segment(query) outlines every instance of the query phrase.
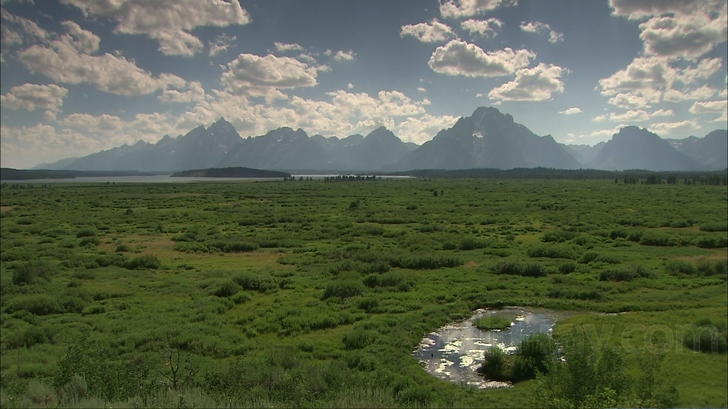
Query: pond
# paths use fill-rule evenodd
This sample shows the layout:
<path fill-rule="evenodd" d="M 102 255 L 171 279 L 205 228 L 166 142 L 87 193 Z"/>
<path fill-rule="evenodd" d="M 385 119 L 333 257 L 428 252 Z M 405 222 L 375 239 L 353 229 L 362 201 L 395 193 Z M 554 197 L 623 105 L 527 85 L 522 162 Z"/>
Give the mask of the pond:
<path fill-rule="evenodd" d="M 449 324 L 425 336 L 413 354 L 427 372 L 441 379 L 482 389 L 491 388 L 509 387 L 510 383 L 485 380 L 476 370 L 484 362 L 484 353 L 490 346 L 497 346 L 511 355 L 525 337 L 541 332 L 550 333 L 557 318 L 556 313 L 548 310 L 526 309 L 511 307 L 497 310 L 476 310 L 471 318 Z M 501 317 L 512 321 L 512 327 L 502 330 L 482 331 L 475 326 L 475 321 L 480 318 L 488 319 L 493 317 Z"/>

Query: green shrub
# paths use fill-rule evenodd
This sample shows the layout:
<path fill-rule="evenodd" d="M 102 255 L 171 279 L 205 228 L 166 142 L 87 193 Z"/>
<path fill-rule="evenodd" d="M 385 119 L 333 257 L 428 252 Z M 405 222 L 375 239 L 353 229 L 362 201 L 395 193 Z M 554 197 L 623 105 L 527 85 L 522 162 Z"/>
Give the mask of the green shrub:
<path fill-rule="evenodd" d="M 513 366 L 513 379 L 517 381 L 535 378 L 537 373 L 546 374 L 551 366 L 553 360 L 557 349 L 555 343 L 551 337 L 544 333 L 538 333 L 523 339 L 516 351 Z"/>
<path fill-rule="evenodd" d="M 605 270 L 600 273 L 599 280 L 602 281 L 630 281 L 639 278 L 648 278 L 652 275 L 647 269 L 641 266 L 627 266 L 621 268 Z"/>
<path fill-rule="evenodd" d="M 563 274 L 568 274 L 574 272 L 576 269 L 576 264 L 572 261 L 571 261 L 560 264 L 558 268 L 559 272 Z"/>
<path fill-rule="evenodd" d="M 577 252 L 573 249 L 569 247 L 552 245 L 536 245 L 529 248 L 527 253 L 529 257 L 538 258 L 555 258 L 576 259 L 578 256 Z"/>
<path fill-rule="evenodd" d="M 16 285 L 31 285 L 50 281 L 52 276 L 57 273 L 57 267 L 53 264 L 44 260 L 31 260 L 16 265 L 12 277 L 12 282 Z"/>
<path fill-rule="evenodd" d="M 213 295 L 220 297 L 230 297 L 236 294 L 240 289 L 239 285 L 233 281 L 226 281 L 220 285 L 213 291 Z"/>
<path fill-rule="evenodd" d="M 349 350 L 360 349 L 364 348 L 374 343 L 376 339 L 375 333 L 369 331 L 358 329 L 354 329 L 356 330 L 351 331 L 343 336 L 343 341 L 345 349 Z"/>
<path fill-rule="evenodd" d="M 724 232 L 728 231 L 728 223 L 708 223 L 704 224 L 700 224 L 700 231 L 711 232 Z"/>
<path fill-rule="evenodd" d="M 728 247 L 728 238 L 725 236 L 716 237 L 712 236 L 705 236 L 699 237 L 696 241 L 696 246 L 703 248 L 721 248 Z"/>
<path fill-rule="evenodd" d="M 599 257 L 599 253 L 593 252 L 585 252 L 579 260 L 579 262 L 583 264 L 587 264 L 595 260 Z"/>
<path fill-rule="evenodd" d="M 36 326 L 34 325 L 29 327 L 22 332 L 16 333 L 8 337 L 8 346 L 12 348 L 19 348 L 23 347 L 28 348 L 37 345 L 54 342 L 54 332 L 52 328 L 47 326 Z"/>
<path fill-rule="evenodd" d="M 653 246 L 676 246 L 677 242 L 671 237 L 665 234 L 653 232 L 643 234 L 639 241 L 640 245 Z"/>
<path fill-rule="evenodd" d="M 547 270 L 537 263 L 526 263 L 510 260 L 512 261 L 503 261 L 491 267 L 491 271 L 496 274 L 520 275 L 521 276 L 536 277 L 547 276 Z"/>
<path fill-rule="evenodd" d="M 477 328 L 483 331 L 485 331 L 497 329 L 502 330 L 511 327 L 512 321 L 506 318 L 498 316 L 491 316 L 489 315 L 484 317 L 478 318 L 474 323 Z"/>
<path fill-rule="evenodd" d="M 61 312 L 61 309 L 56 299 L 48 295 L 42 294 L 44 295 L 36 295 L 20 296 L 11 300 L 5 308 L 6 313 L 12 313 L 21 311 L 25 311 L 40 316 L 53 314 Z"/>
<path fill-rule="evenodd" d="M 128 261 L 125 266 L 128 269 L 134 270 L 141 269 L 157 269 L 161 264 L 160 260 L 154 255 L 149 254 L 145 254 L 134 258 Z"/>
<path fill-rule="evenodd" d="M 100 241 L 97 237 L 93 236 L 89 237 L 84 237 L 80 240 L 79 245 L 81 247 L 90 246 L 88 245 L 94 246 L 98 246 L 100 245 Z"/>
<path fill-rule="evenodd" d="M 357 308 L 370 312 L 374 311 L 379 305 L 379 300 L 376 298 L 362 298 L 357 305 Z"/>
<path fill-rule="evenodd" d="M 90 237 L 96 236 L 96 234 L 95 230 L 88 228 L 77 231 L 77 238 Z"/>
<path fill-rule="evenodd" d="M 500 348 L 496 346 L 491 346 L 485 351 L 484 356 L 485 359 L 478 371 L 485 376 L 488 380 L 503 381 L 510 379 L 510 374 L 507 373 L 508 361 L 508 355 Z"/>
<path fill-rule="evenodd" d="M 682 341 L 685 346 L 697 352 L 712 353 L 718 353 L 722 354 L 726 352 L 728 344 L 727 342 L 725 324 L 720 328 L 713 323 L 711 319 L 705 319 L 697 322 L 682 333 Z"/>
<path fill-rule="evenodd" d="M 267 292 L 267 291 L 279 288 L 278 283 L 273 277 L 263 277 L 251 274 L 240 274 L 233 277 L 233 281 L 239 285 L 245 290 L 250 291 L 255 291 L 263 293 Z"/>
<path fill-rule="evenodd" d="M 244 292 L 239 292 L 232 296 L 231 299 L 235 304 L 242 304 L 250 300 L 251 296 Z"/>
<path fill-rule="evenodd" d="M 356 281 L 343 281 L 341 282 L 334 282 L 327 285 L 323 295 L 323 299 L 331 298 L 332 297 L 347 298 L 357 296 L 363 294 L 363 288 L 362 284 Z"/>
<path fill-rule="evenodd" d="M 120 244 L 116 246 L 115 252 L 130 252 L 131 250 L 131 249 L 128 245 L 124 244 Z"/>
<path fill-rule="evenodd" d="M 697 269 L 698 273 L 703 276 L 711 276 L 716 275 L 725 277 L 727 273 L 728 267 L 728 261 L 724 259 L 720 260 L 707 260 L 703 259 L 698 262 Z"/>
<path fill-rule="evenodd" d="M 404 256 L 391 259 L 390 264 L 395 267 L 418 270 L 426 270 L 442 268 L 450 268 L 459 266 L 463 264 L 462 260 L 457 258 L 439 255 L 424 255 L 420 256 Z"/>
<path fill-rule="evenodd" d="M 665 264 L 665 268 L 667 272 L 674 274 L 678 274 L 694 275 L 697 270 L 693 264 L 683 260 L 673 259 L 675 260 L 670 260 Z"/>

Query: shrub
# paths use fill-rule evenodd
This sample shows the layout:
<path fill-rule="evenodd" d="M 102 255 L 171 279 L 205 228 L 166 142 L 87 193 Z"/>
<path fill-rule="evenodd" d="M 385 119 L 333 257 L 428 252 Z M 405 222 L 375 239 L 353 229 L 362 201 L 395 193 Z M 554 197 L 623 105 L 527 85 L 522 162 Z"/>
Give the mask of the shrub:
<path fill-rule="evenodd" d="M 514 261 L 503 261 L 490 268 L 496 274 L 501 274 L 516 275 L 532 277 L 539 277 L 548 275 L 546 269 L 537 263 L 525 263 Z"/>
<path fill-rule="evenodd" d="M 29 348 L 33 346 L 47 343 L 55 341 L 53 338 L 54 334 L 52 328 L 45 326 L 34 326 L 29 327 L 21 333 L 17 333 L 13 336 L 10 336 L 8 340 L 8 346 L 12 348 L 18 348 L 22 347 Z"/>
<path fill-rule="evenodd" d="M 250 296 L 246 293 L 242 292 L 239 292 L 232 296 L 231 299 L 235 304 L 242 304 L 250 300 Z"/>
<path fill-rule="evenodd" d="M 371 312 L 377 308 L 379 304 L 379 300 L 376 298 L 364 298 L 359 301 L 357 307 L 360 309 L 364 310 L 368 312 Z"/>
<path fill-rule="evenodd" d="M 516 351 L 513 369 L 513 377 L 515 381 L 535 378 L 537 373 L 546 374 L 548 370 L 556 352 L 556 344 L 550 336 L 544 333 L 538 333 L 531 336 L 524 338 Z"/>
<path fill-rule="evenodd" d="M 270 277 L 262 277 L 250 274 L 241 274 L 233 277 L 233 281 L 239 285 L 245 290 L 250 291 L 257 291 L 263 293 L 269 290 L 276 289 L 278 288 L 278 284 L 274 278 Z"/>
<path fill-rule="evenodd" d="M 347 298 L 357 296 L 362 294 L 363 290 L 363 286 L 359 282 L 355 281 L 345 281 L 341 282 L 335 282 L 328 284 L 323 295 L 323 300 L 331 297 Z"/>
<path fill-rule="evenodd" d="M 34 379 L 28 385 L 24 397 L 26 399 L 32 404 L 27 406 L 41 407 L 54 407 L 57 402 L 56 394 L 52 387 L 51 387 L 46 384 Z M 21 400 L 21 406 L 25 406 L 23 402 Z"/>
<path fill-rule="evenodd" d="M 507 363 L 508 356 L 502 349 L 496 346 L 491 346 L 485 351 L 484 356 L 485 359 L 478 371 L 490 380 L 503 381 L 509 378 L 508 374 L 506 373 L 508 362 Z"/>
<path fill-rule="evenodd" d="M 704 236 L 698 238 L 696 242 L 696 246 L 703 248 L 721 248 L 728 247 L 728 239 L 724 236 L 716 237 Z"/>
<path fill-rule="evenodd" d="M 709 353 L 726 353 L 728 343 L 727 343 L 725 327 L 724 325 L 719 329 L 710 319 L 705 319 L 697 322 L 682 334 L 682 341 L 685 346 L 695 351 Z"/>
<path fill-rule="evenodd" d="M 674 274 L 681 274 L 692 275 L 696 273 L 696 269 L 693 264 L 685 261 L 675 259 L 677 260 L 670 260 L 665 264 L 665 268 L 667 272 Z"/>
<path fill-rule="evenodd" d="M 583 264 L 587 264 L 595 260 L 599 257 L 599 253 L 593 252 L 585 252 L 579 260 L 579 262 Z"/>
<path fill-rule="evenodd" d="M 77 238 L 90 237 L 96 236 L 96 234 L 95 230 L 88 228 L 77 231 Z"/>
<path fill-rule="evenodd" d="M 578 256 L 576 252 L 572 248 L 563 246 L 549 245 L 538 245 L 530 247 L 527 253 L 529 257 L 540 258 L 540 257 L 549 258 L 557 258 L 576 259 Z"/>
<path fill-rule="evenodd" d="M 655 232 L 643 234 L 639 241 L 640 245 L 653 246 L 673 246 L 677 245 L 674 239 L 669 236 L 664 234 L 656 233 Z"/>
<path fill-rule="evenodd" d="M 645 268 L 641 266 L 629 266 L 621 268 L 606 270 L 601 272 L 599 278 L 600 281 L 630 281 L 639 278 L 647 278 L 651 276 L 650 272 Z"/>
<path fill-rule="evenodd" d="M 127 262 L 125 267 L 132 270 L 141 269 L 157 269 L 161 264 L 160 260 L 156 256 L 149 254 L 145 254 L 138 257 L 133 258 Z"/>
<path fill-rule="evenodd" d="M 422 256 L 405 256 L 391 259 L 390 264 L 395 267 L 405 268 L 409 269 L 420 270 L 436 269 L 445 267 L 450 268 L 459 266 L 463 264 L 462 260 L 457 258 L 444 256 L 428 255 L 424 255 Z"/>
<path fill-rule="evenodd" d="M 84 237 L 80 240 L 79 245 L 81 247 L 89 246 L 90 245 L 95 246 L 99 246 L 100 245 L 100 241 L 97 237 L 93 236 L 91 237 Z"/>
<path fill-rule="evenodd" d="M 509 328 L 512 324 L 511 320 L 503 317 L 497 316 L 486 316 L 477 319 L 474 323 L 477 328 L 484 331 L 498 329 L 504 329 Z"/>
<path fill-rule="evenodd" d="M 707 276 L 711 276 L 716 275 L 725 277 L 728 269 L 728 261 L 724 259 L 722 260 L 716 260 L 712 261 L 703 259 L 699 261 L 697 266 L 697 270 L 700 275 Z"/>
<path fill-rule="evenodd" d="M 375 335 L 372 332 L 360 329 L 356 329 L 348 333 L 343 336 L 343 341 L 345 349 L 349 350 L 360 349 L 364 348 L 374 343 L 376 339 Z"/>
<path fill-rule="evenodd" d="M 232 281 L 227 281 L 223 283 L 213 291 L 213 295 L 220 297 L 230 297 L 236 294 L 240 289 L 239 285 Z"/>
<path fill-rule="evenodd" d="M 60 307 L 56 299 L 48 295 L 30 295 L 26 296 L 18 297 L 9 302 L 5 309 L 6 313 L 12 313 L 22 311 L 24 310 L 28 312 L 39 316 L 52 314 L 60 312 Z"/>
<path fill-rule="evenodd" d="M 728 231 L 728 223 L 709 223 L 705 224 L 701 224 L 700 227 L 700 231 L 711 232 L 724 232 Z"/>
<path fill-rule="evenodd" d="M 131 250 L 131 249 L 128 245 L 124 244 L 120 244 L 116 247 L 115 252 L 130 252 Z"/>
<path fill-rule="evenodd" d="M 57 267 L 53 264 L 44 260 L 33 260 L 19 263 L 13 272 L 12 279 L 13 284 L 18 285 L 30 285 L 50 281 L 52 275 L 57 274 Z"/>
<path fill-rule="evenodd" d="M 560 264 L 558 268 L 559 272 L 563 274 L 568 274 L 574 272 L 576 269 L 576 264 L 572 261 L 571 261 Z"/>

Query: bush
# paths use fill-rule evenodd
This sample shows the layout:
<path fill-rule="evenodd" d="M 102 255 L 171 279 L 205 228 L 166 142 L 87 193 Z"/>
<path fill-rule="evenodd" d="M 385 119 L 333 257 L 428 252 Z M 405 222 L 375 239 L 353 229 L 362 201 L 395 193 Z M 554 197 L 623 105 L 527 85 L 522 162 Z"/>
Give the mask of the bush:
<path fill-rule="evenodd" d="M 682 341 L 685 346 L 697 352 L 712 353 L 718 353 L 722 354 L 726 352 L 728 343 L 727 344 L 725 325 L 719 328 L 709 319 L 705 319 L 697 322 L 682 334 Z"/>
<path fill-rule="evenodd" d="M 485 359 L 478 371 L 482 374 L 489 380 L 504 381 L 509 379 L 509 375 L 507 374 L 508 358 L 507 354 L 500 348 L 496 346 L 491 346 L 485 351 L 484 356 Z"/>
<path fill-rule="evenodd" d="M 550 336 L 544 333 L 537 333 L 537 334 L 524 338 L 516 351 L 513 367 L 513 379 L 517 381 L 535 378 L 537 373 L 546 374 L 550 367 L 556 352 L 556 344 Z"/>
<path fill-rule="evenodd" d="M 100 245 L 100 241 L 97 237 L 93 236 L 91 237 L 84 237 L 80 240 L 79 245 L 81 247 L 90 246 L 88 245 L 94 246 L 98 246 Z"/>
<path fill-rule="evenodd" d="M 599 278 L 600 281 L 630 281 L 639 278 L 647 278 L 651 276 L 650 272 L 645 268 L 641 266 L 630 266 L 621 268 L 606 270 L 601 272 Z"/>
<path fill-rule="evenodd" d="M 728 247 L 728 239 L 724 236 L 716 237 L 704 236 L 698 238 L 696 242 L 696 246 L 703 248 L 721 248 Z"/>
<path fill-rule="evenodd" d="M 363 286 L 359 282 L 355 281 L 345 281 L 341 282 L 335 282 L 328 284 L 323 295 L 323 300 L 331 297 L 347 298 L 357 296 L 362 294 L 363 290 Z"/>
<path fill-rule="evenodd" d="M 724 259 L 722 260 L 716 260 L 712 261 L 703 259 L 699 261 L 697 266 L 697 270 L 700 275 L 707 276 L 711 276 L 716 275 L 725 277 L 727 273 L 728 268 L 728 261 Z"/>
<path fill-rule="evenodd" d="M 639 242 L 641 245 L 652 246 L 676 246 L 677 244 L 674 239 L 667 235 L 653 232 L 654 233 L 649 233 L 643 234 Z"/>
<path fill-rule="evenodd" d="M 213 295 L 220 297 L 230 297 L 236 294 L 240 289 L 239 285 L 232 281 L 228 281 L 223 283 L 213 291 Z"/>
<path fill-rule="evenodd" d="M 405 256 L 391 259 L 390 264 L 395 267 L 405 268 L 409 269 L 420 270 L 436 269 L 445 267 L 450 268 L 459 266 L 463 264 L 463 260 L 452 257 L 429 255 L 424 255 L 422 256 Z"/>
<path fill-rule="evenodd" d="M 705 224 L 701 224 L 700 227 L 700 231 L 711 232 L 724 232 L 728 231 L 728 223 L 709 223 Z"/>
<path fill-rule="evenodd" d="M 156 256 L 149 254 L 145 254 L 134 258 L 127 262 L 125 267 L 132 270 L 143 269 L 157 269 L 161 264 L 160 260 Z"/>
<path fill-rule="evenodd" d="M 568 247 L 563 246 L 549 245 L 539 245 L 530 247 L 527 253 L 529 257 L 538 258 L 542 257 L 545 258 L 555 258 L 576 259 L 578 256 L 577 252 L 573 249 Z"/>
<path fill-rule="evenodd" d="M 583 254 L 581 258 L 580 257 L 579 262 L 583 264 L 587 264 L 595 260 L 599 257 L 599 253 L 593 252 L 588 252 Z"/>
<path fill-rule="evenodd" d="M 371 312 L 377 308 L 379 304 L 379 300 L 376 298 L 364 298 L 359 301 L 357 307 L 360 309 L 364 310 L 368 312 Z"/>
<path fill-rule="evenodd" d="M 52 275 L 57 274 L 57 267 L 53 264 L 44 260 L 31 260 L 18 264 L 13 272 L 12 279 L 13 284 L 18 285 L 31 285 L 50 281 Z"/>
<path fill-rule="evenodd" d="M 497 264 L 491 268 L 492 272 L 496 274 L 501 274 L 516 275 L 532 277 L 539 277 L 548 275 L 546 269 L 537 263 L 525 263 L 514 261 L 504 261 Z"/>
<path fill-rule="evenodd" d="M 26 296 L 18 297 L 9 302 L 5 309 L 6 313 L 12 313 L 21 311 L 25 311 L 40 316 L 52 314 L 60 312 L 60 307 L 56 299 L 48 295 L 32 295 Z"/>
<path fill-rule="evenodd" d="M 696 273 L 696 269 L 693 264 L 685 261 L 675 259 L 677 260 L 670 260 L 665 264 L 665 268 L 667 272 L 674 274 L 681 274 L 692 275 Z"/>
<path fill-rule="evenodd" d="M 568 274 L 574 272 L 576 269 L 576 264 L 572 261 L 568 262 L 566 262 L 559 265 L 558 269 L 560 273 L 564 274 Z"/>
<path fill-rule="evenodd" d="M 83 229 L 77 232 L 77 238 L 90 237 L 96 236 L 96 234 L 95 230 L 88 228 L 84 229 Z"/>
<path fill-rule="evenodd" d="M 374 343 L 376 338 L 373 332 L 357 329 L 348 333 L 343 336 L 343 341 L 345 349 L 349 350 L 360 349 L 364 348 Z"/>
<path fill-rule="evenodd" d="M 239 285 L 245 290 L 250 291 L 255 291 L 263 293 L 267 292 L 268 290 L 277 289 L 278 287 L 278 282 L 271 277 L 262 277 L 250 274 L 241 274 L 233 277 L 233 281 Z"/>

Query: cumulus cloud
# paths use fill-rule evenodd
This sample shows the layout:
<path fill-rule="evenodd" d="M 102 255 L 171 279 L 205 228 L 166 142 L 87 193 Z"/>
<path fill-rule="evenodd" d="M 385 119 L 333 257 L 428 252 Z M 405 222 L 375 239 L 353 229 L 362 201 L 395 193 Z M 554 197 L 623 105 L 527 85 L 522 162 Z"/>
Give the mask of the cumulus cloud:
<path fill-rule="evenodd" d="M 659 135 L 663 135 L 671 133 L 676 130 L 697 129 L 701 129 L 701 125 L 695 120 L 683 120 L 685 121 L 673 122 L 668 122 L 654 123 L 648 126 L 647 129 L 654 133 Z"/>
<path fill-rule="evenodd" d="M 61 40 L 52 41 L 49 46 L 39 45 L 34 45 L 18 53 L 18 58 L 30 72 L 43 74 L 57 82 L 73 84 L 88 83 L 102 91 L 126 96 L 147 94 L 170 87 L 183 87 L 186 81 L 179 77 L 169 74 L 162 74 L 156 77 L 138 67 L 134 62 L 121 57 L 108 54 L 97 56 L 82 53 L 78 51 L 79 43 L 65 35 Z"/>
<path fill-rule="evenodd" d="M 240 54 L 236 59 L 227 64 L 226 71 L 222 74 L 221 81 L 230 92 L 237 93 L 244 93 L 252 95 L 261 95 L 260 90 L 271 89 L 287 89 L 301 87 L 309 87 L 317 85 L 317 69 L 293 58 L 287 57 L 278 57 L 270 54 L 263 57 L 251 54 Z"/>
<path fill-rule="evenodd" d="M 356 55 L 353 51 L 349 50 L 350 51 L 338 51 L 334 56 L 334 60 L 337 61 L 351 61 L 355 60 L 356 56 Z"/>
<path fill-rule="evenodd" d="M 609 114 L 604 114 L 597 116 L 592 119 L 592 122 L 603 122 L 607 120 L 609 116 Z"/>
<path fill-rule="evenodd" d="M 290 43 L 292 44 L 278 42 L 274 42 L 274 45 L 276 49 L 276 51 L 280 52 L 299 51 L 303 51 L 304 49 L 303 47 L 296 43 Z"/>
<path fill-rule="evenodd" d="M 401 27 L 400 37 L 410 36 L 414 37 L 420 41 L 428 43 L 443 42 L 455 37 L 455 34 L 450 27 L 445 24 L 441 23 L 436 19 L 434 19 L 429 23 L 420 23 L 412 25 L 405 25 Z"/>
<path fill-rule="evenodd" d="M 450 0 L 440 3 L 440 13 L 443 18 L 458 18 L 471 17 L 477 15 L 486 13 L 500 7 L 517 6 L 517 0 Z"/>
<path fill-rule="evenodd" d="M 190 32 L 196 28 L 204 26 L 226 27 L 232 25 L 245 25 L 251 21 L 250 17 L 237 1 L 209 0 L 139 0 L 117 1 L 75 0 L 62 0 L 62 3 L 72 5 L 82 10 L 87 16 L 94 15 L 107 17 L 117 22 L 116 32 L 124 34 L 145 34 L 159 42 L 159 50 L 165 55 L 174 55 L 191 56 L 202 50 L 202 42 Z"/>
<path fill-rule="evenodd" d="M 535 58 L 535 53 L 524 49 L 515 51 L 509 48 L 487 53 L 475 44 L 470 44 L 460 40 L 452 40 L 445 45 L 438 47 L 432 55 L 428 63 L 431 69 L 436 72 L 449 75 L 459 75 L 471 77 L 493 77 L 513 74 L 516 70 L 529 65 L 531 59 Z"/>
<path fill-rule="evenodd" d="M 189 89 L 182 91 L 171 89 L 163 90 L 162 94 L 158 98 L 161 102 L 184 103 L 199 101 L 203 100 L 205 97 L 205 91 L 200 82 L 196 81 L 191 81 L 187 87 Z"/>
<path fill-rule="evenodd" d="M 63 103 L 63 99 L 69 91 L 65 88 L 54 84 L 44 85 L 40 85 L 27 83 L 22 85 L 12 87 L 5 95 L 0 96 L 0 105 L 14 110 L 21 109 L 32 111 L 37 108 L 52 111 L 58 111 Z"/>
<path fill-rule="evenodd" d="M 718 100 L 716 101 L 709 101 L 703 102 L 697 101 L 690 107 L 689 112 L 696 114 L 714 114 L 718 113 L 722 115 L 714 120 L 714 122 L 725 122 L 728 117 L 728 100 Z"/>
<path fill-rule="evenodd" d="M 664 101 L 675 102 L 679 102 L 689 100 L 704 100 L 710 98 L 718 92 L 718 90 L 711 88 L 706 85 L 700 87 L 692 90 L 683 89 L 685 90 L 668 89 L 665 93 L 663 97 Z"/>
<path fill-rule="evenodd" d="M 488 38 L 495 37 L 502 26 L 503 22 L 496 18 L 490 18 L 486 20 L 481 20 L 471 19 L 461 22 L 461 26 L 463 30 L 467 30 L 472 35 L 479 34 L 480 36 Z"/>
<path fill-rule="evenodd" d="M 646 121 L 650 119 L 650 114 L 643 110 L 631 110 L 620 114 L 610 113 L 610 120 L 616 122 L 637 122 Z"/>
<path fill-rule="evenodd" d="M 704 9 L 706 6 L 710 8 L 718 8 L 725 3 L 721 0 L 610 0 L 609 3 L 614 15 L 621 16 L 625 16 L 631 19 L 641 19 L 661 15 L 667 13 L 692 14 Z"/>
<path fill-rule="evenodd" d="M 689 97 L 674 88 L 677 84 L 690 85 L 710 77 L 720 69 L 721 63 L 720 58 L 704 59 L 698 63 L 677 68 L 671 65 L 668 59 L 653 57 L 638 57 L 633 60 L 626 69 L 618 71 L 607 78 L 599 80 L 602 95 L 612 96 L 608 103 L 624 108 L 641 108 L 649 106 L 649 104 L 659 102 L 666 93 L 665 99 L 674 102 Z M 700 92 L 693 95 L 699 96 Z"/>
<path fill-rule="evenodd" d="M 68 35 L 63 38 L 81 53 L 90 54 L 97 52 L 99 49 L 100 37 L 89 31 L 83 29 L 76 23 L 72 21 L 65 21 L 61 23 L 68 31 Z"/>
<path fill-rule="evenodd" d="M 124 125 L 122 120 L 116 116 L 105 114 L 98 116 L 94 116 L 82 113 L 74 113 L 64 118 L 61 122 L 62 125 L 66 127 L 90 133 L 111 132 L 120 130 Z"/>
<path fill-rule="evenodd" d="M 232 45 L 236 40 L 236 36 L 229 37 L 224 33 L 216 37 L 214 41 L 209 43 L 210 50 L 208 55 L 212 57 L 220 53 L 227 51 L 230 45 Z"/>
<path fill-rule="evenodd" d="M 549 33 L 549 42 L 554 43 L 558 42 L 563 41 L 563 34 L 557 32 L 551 28 L 548 24 L 536 21 L 537 22 L 521 22 L 520 27 L 524 32 L 537 33 Z"/>
<path fill-rule="evenodd" d="M 560 77 L 569 70 L 552 64 L 546 65 L 542 63 L 533 68 L 528 68 L 517 70 L 515 80 L 511 81 L 491 90 L 487 96 L 492 100 L 515 101 L 543 101 L 551 98 L 553 93 L 563 93 L 563 83 Z"/>
<path fill-rule="evenodd" d="M 24 18 L 17 16 L 11 14 L 4 9 L 0 9 L 0 16 L 5 22 L 2 26 L 2 32 L 3 44 L 9 45 L 20 44 L 27 41 L 38 40 L 45 40 L 50 38 L 50 34 L 39 26 L 34 22 Z M 17 30 L 13 30 L 9 27 L 13 27 Z"/>
<path fill-rule="evenodd" d="M 582 113 L 582 111 L 580 108 L 576 107 L 572 107 L 558 113 L 561 113 L 559 114 L 572 115 Z"/>
<path fill-rule="evenodd" d="M 442 116 L 433 116 L 429 114 L 415 117 L 408 117 L 395 129 L 399 138 L 406 142 L 413 142 L 417 144 L 421 144 L 431 139 L 440 131 L 452 127 L 460 117 L 446 115 Z"/>

